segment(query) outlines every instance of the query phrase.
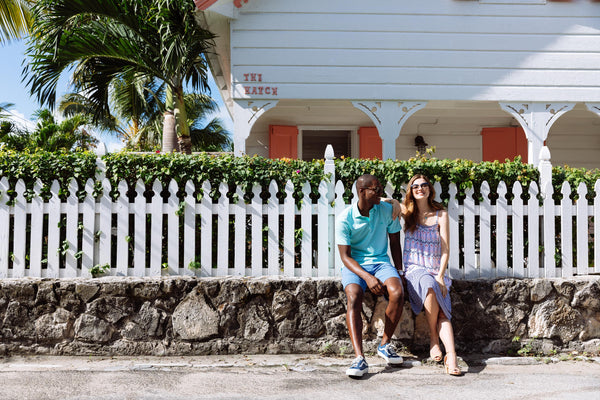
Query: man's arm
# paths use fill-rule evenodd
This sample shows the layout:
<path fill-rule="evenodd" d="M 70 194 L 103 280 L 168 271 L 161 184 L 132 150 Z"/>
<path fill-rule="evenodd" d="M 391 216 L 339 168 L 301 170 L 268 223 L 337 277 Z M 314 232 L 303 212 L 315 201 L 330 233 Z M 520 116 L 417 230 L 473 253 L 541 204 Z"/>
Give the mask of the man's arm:
<path fill-rule="evenodd" d="M 351 249 L 349 245 L 338 245 L 340 256 L 343 263 L 348 269 L 357 275 L 361 278 L 366 282 L 369 289 L 372 293 L 379 296 L 384 294 L 384 288 L 382 283 L 374 276 L 370 274 L 363 269 L 358 262 L 351 257 Z"/>

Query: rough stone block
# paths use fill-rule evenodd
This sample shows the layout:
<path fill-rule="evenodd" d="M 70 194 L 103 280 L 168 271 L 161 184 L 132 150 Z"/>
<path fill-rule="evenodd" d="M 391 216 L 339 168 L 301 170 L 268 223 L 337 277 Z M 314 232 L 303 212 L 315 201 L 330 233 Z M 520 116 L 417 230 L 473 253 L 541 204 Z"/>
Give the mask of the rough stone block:
<path fill-rule="evenodd" d="M 528 324 L 529 328 L 528 337 L 541 338 L 559 338 L 564 344 L 579 336 L 585 326 L 585 322 L 580 312 L 574 309 L 562 299 L 561 298 L 546 301 L 539 305 L 534 306 Z"/>
<path fill-rule="evenodd" d="M 75 334 L 75 338 L 86 342 L 105 343 L 110 341 L 114 332 L 113 326 L 107 322 L 93 315 L 83 314 L 75 322 L 74 326 Z"/>
<path fill-rule="evenodd" d="M 203 295 L 195 291 L 189 295 L 176 307 L 172 317 L 173 330 L 176 335 L 182 339 L 187 340 L 204 340 L 219 334 L 219 314 L 209 306 L 206 302 Z"/>
<path fill-rule="evenodd" d="M 531 281 L 530 297 L 531 301 L 536 302 L 544 300 L 553 290 L 553 286 L 551 282 L 545 279 L 535 279 Z"/>

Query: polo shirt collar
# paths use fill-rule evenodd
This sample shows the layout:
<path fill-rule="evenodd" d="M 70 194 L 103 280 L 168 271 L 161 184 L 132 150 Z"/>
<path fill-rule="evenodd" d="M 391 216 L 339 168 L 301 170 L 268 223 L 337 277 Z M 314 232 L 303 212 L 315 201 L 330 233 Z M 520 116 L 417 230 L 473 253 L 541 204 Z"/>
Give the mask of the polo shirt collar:
<path fill-rule="evenodd" d="M 353 204 L 353 213 L 355 216 L 355 218 L 369 218 L 377 205 L 375 204 L 369 211 L 369 216 L 367 217 L 363 216 L 360 212 L 359 208 L 358 207 L 358 201 Z"/>

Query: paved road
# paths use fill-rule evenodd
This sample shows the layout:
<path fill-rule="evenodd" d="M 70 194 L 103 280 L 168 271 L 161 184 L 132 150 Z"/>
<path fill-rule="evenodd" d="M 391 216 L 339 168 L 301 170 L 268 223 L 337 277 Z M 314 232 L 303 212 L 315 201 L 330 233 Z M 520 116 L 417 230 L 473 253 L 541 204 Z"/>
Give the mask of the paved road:
<path fill-rule="evenodd" d="M 561 361 L 547 364 L 534 359 L 514 358 L 467 359 L 468 371 L 463 377 L 446 376 L 440 366 L 422 364 L 415 360 L 407 360 L 402 368 L 390 368 L 375 357 L 367 357 L 371 373 L 359 380 L 349 379 L 343 374 L 351 359 L 321 357 L 317 355 L 253 356 L 155 357 L 121 358 L 73 357 L 36 357 L 0 359 L 0 400 L 19 399 L 92 399 L 96 400 L 131 399 L 295 399 L 351 400 L 392 399 L 476 399 L 480 400 L 507 399 L 565 399 L 600 400 L 600 358 L 593 361 Z"/>

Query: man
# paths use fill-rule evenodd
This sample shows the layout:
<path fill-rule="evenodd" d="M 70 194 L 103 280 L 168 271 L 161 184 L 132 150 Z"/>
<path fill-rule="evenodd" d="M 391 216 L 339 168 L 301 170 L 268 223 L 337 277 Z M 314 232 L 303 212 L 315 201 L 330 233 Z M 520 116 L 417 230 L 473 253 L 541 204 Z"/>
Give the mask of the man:
<path fill-rule="evenodd" d="M 400 241 L 400 218 L 393 219 L 391 204 L 380 202 L 383 189 L 377 178 L 371 175 L 363 175 L 357 179 L 358 202 L 346 208 L 338 217 L 336 223 L 336 240 L 343 264 L 342 273 L 342 282 L 347 298 L 347 326 L 356 357 L 346 374 L 352 377 L 361 377 L 368 372 L 368 365 L 365 360 L 362 345 L 362 332 L 363 326 L 361 313 L 365 289 L 368 287 L 371 292 L 377 296 L 386 295 L 389 300 L 385 313 L 385 325 L 382 339 L 376 353 L 390 364 L 399 365 L 404 361 L 395 351 L 390 341 L 401 316 L 404 302 L 403 288 L 400 277 L 402 273 L 402 255 Z M 395 267 L 391 265 L 388 253 L 388 234 L 389 238 L 391 253 Z"/>

